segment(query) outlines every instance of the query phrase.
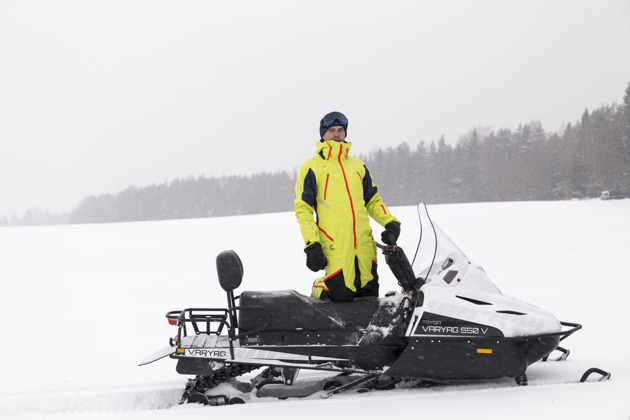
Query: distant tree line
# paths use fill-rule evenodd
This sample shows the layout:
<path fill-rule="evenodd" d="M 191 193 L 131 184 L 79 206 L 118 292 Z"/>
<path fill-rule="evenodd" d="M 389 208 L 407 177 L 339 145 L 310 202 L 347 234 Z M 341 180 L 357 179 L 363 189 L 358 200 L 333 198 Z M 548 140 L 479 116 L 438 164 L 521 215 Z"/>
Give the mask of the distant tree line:
<path fill-rule="evenodd" d="M 421 142 L 414 148 L 404 142 L 396 146 L 378 149 L 361 158 L 369 167 L 385 201 L 391 206 L 416 204 L 421 201 L 429 204 L 467 202 L 580 199 L 599 196 L 603 190 L 616 190 L 630 195 L 630 83 L 621 104 L 604 106 L 592 112 L 585 110 L 579 121 L 569 125 L 561 133 L 546 133 L 539 122 L 524 123 L 516 129 L 474 129 L 460 138 L 456 146 L 448 145 L 444 138 L 429 143 Z M 0 216 L 0 225 L 24 225 L 66 223 L 96 223 L 209 217 L 290 211 L 293 207 L 295 175 L 280 171 L 246 176 L 202 177 L 176 180 L 146 187 L 131 187 L 119 193 L 87 197 L 70 214 L 61 215 L 39 210 L 28 210 L 22 218 Z"/>
<path fill-rule="evenodd" d="M 217 178 L 198 177 L 181 180 L 177 179 L 171 182 L 142 188 L 131 187 L 115 195 L 105 195 L 88 197 L 70 214 L 68 223 L 87 223 L 179 219 L 280 212 L 288 210 L 288 204 L 292 203 L 294 192 L 293 178 L 284 171 L 273 173 L 261 173 L 251 176 L 233 176 Z"/>
<path fill-rule="evenodd" d="M 32 209 L 26 210 L 22 216 L 13 215 L 9 217 L 0 213 L 0 226 L 9 226 L 14 225 L 19 226 L 64 224 L 68 222 L 68 214 L 60 213 L 56 213 L 46 210 L 38 208 L 34 208 Z"/>
<path fill-rule="evenodd" d="M 603 107 L 591 113 L 585 111 L 580 121 L 567 127 L 563 133 L 546 134 L 539 122 L 521 125 L 516 130 L 502 129 L 497 131 L 475 129 L 463 136 L 455 147 L 450 146 L 442 139 L 428 145 L 422 142 L 414 149 L 405 143 L 372 153 L 364 160 L 373 173 L 386 201 L 395 205 L 407 205 L 419 202 L 440 203 L 579 199 L 600 196 L 603 190 L 619 190 L 630 196 L 630 120 L 623 107 L 613 105 Z"/>

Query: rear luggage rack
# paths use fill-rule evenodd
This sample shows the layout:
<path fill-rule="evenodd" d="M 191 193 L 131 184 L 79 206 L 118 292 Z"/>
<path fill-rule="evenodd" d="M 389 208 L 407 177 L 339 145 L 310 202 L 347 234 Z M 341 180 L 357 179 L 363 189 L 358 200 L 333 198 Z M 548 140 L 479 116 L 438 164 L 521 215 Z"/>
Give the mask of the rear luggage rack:
<path fill-rule="evenodd" d="M 270 311 L 261 307 L 253 306 L 251 307 L 233 307 L 228 309 L 222 308 L 190 308 L 179 311 L 171 311 L 166 314 L 169 324 L 178 326 L 178 333 L 176 338 L 170 340 L 171 346 L 177 345 L 180 348 L 184 337 L 188 337 L 189 329 L 191 326 L 195 336 L 203 335 L 214 336 L 220 336 L 226 328 L 227 333 L 231 357 L 234 358 L 234 341 L 247 335 L 258 332 L 269 326 L 271 322 L 271 315 Z M 238 322 L 236 312 L 243 310 L 255 310 L 265 312 L 268 318 L 266 324 L 259 328 L 237 334 Z"/>
<path fill-rule="evenodd" d="M 188 335 L 188 326 L 192 327 L 195 335 L 203 334 L 212 335 L 221 335 L 225 327 L 230 328 L 228 320 L 228 310 L 224 308 L 191 308 L 180 311 L 170 311 L 165 315 L 171 325 L 178 325 L 178 337 L 183 337 Z"/>

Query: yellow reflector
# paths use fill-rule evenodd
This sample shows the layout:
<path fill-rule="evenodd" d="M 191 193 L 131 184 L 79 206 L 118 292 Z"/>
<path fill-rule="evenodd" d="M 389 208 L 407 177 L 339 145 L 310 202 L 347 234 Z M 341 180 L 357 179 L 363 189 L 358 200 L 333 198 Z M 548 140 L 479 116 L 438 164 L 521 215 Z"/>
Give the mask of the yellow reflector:
<path fill-rule="evenodd" d="M 185 353 L 185 349 L 181 348 L 177 348 L 176 352 L 180 354 L 181 354 Z"/>
<path fill-rule="evenodd" d="M 492 354 L 492 349 L 477 349 L 477 353 L 488 354 Z"/>

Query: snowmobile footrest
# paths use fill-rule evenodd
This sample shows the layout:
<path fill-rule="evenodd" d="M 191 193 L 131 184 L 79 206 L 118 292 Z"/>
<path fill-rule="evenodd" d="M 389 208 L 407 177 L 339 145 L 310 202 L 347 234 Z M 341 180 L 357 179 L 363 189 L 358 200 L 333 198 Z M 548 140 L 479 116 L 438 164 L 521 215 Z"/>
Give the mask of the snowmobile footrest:
<path fill-rule="evenodd" d="M 314 381 L 306 381 L 302 383 L 295 383 L 292 385 L 286 385 L 282 383 L 267 383 L 258 388 L 256 395 L 258 397 L 293 398 L 298 398 L 307 397 L 321 391 L 326 392 L 321 396 L 325 397 L 347 390 L 375 379 L 379 375 L 373 374 L 359 376 L 355 375 L 340 374 L 336 376 Z"/>
<path fill-rule="evenodd" d="M 359 378 L 355 380 L 334 388 L 327 391 L 329 396 L 346 390 L 365 383 L 370 381 L 378 377 L 378 374 L 370 374 Z"/>

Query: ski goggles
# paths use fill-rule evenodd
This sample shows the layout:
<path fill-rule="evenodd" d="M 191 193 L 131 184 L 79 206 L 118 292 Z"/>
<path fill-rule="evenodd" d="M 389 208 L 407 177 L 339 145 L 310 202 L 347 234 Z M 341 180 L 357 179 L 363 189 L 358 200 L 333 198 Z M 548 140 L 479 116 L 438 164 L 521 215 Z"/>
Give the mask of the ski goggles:
<path fill-rule="evenodd" d="M 344 127 L 348 126 L 348 121 L 345 115 L 339 112 L 332 112 L 325 115 L 322 120 L 322 127 L 327 129 L 336 124 L 338 124 Z"/>

